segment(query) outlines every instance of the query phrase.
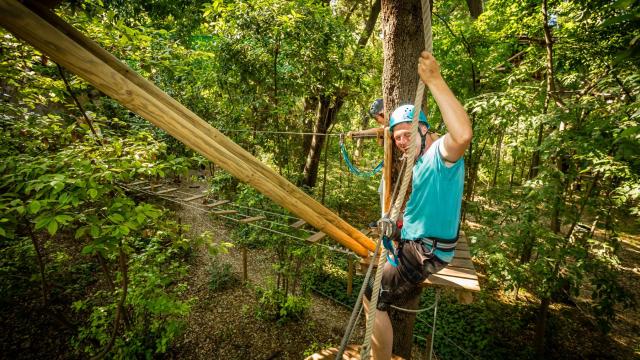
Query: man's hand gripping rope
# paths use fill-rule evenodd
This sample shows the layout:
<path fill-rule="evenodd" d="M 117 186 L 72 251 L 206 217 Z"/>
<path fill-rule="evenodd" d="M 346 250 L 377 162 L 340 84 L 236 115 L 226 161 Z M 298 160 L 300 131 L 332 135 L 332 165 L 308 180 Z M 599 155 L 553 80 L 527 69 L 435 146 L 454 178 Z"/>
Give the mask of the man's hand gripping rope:
<path fill-rule="evenodd" d="M 396 251 L 393 242 L 395 241 L 399 241 L 400 237 L 400 230 L 397 225 L 396 222 L 389 218 L 388 214 L 385 214 L 378 222 L 378 226 L 379 230 L 382 235 L 383 242 L 383 246 L 388 250 L 387 260 L 392 266 L 397 267 L 398 263 L 398 259 Z"/>

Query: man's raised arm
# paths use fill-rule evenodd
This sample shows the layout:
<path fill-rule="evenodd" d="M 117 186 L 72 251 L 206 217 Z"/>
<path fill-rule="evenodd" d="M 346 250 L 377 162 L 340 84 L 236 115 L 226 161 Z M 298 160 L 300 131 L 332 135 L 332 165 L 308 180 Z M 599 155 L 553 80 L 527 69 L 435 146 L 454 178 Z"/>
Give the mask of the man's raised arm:
<path fill-rule="evenodd" d="M 441 153 L 444 159 L 450 162 L 455 162 L 462 157 L 470 143 L 472 138 L 472 130 L 470 121 L 467 113 L 441 76 L 440 67 L 433 55 L 427 51 L 423 51 L 420 57 L 418 67 L 418 72 L 421 79 L 429 89 L 437 103 L 444 120 L 447 130 L 443 140 L 444 146 L 440 148 Z"/>

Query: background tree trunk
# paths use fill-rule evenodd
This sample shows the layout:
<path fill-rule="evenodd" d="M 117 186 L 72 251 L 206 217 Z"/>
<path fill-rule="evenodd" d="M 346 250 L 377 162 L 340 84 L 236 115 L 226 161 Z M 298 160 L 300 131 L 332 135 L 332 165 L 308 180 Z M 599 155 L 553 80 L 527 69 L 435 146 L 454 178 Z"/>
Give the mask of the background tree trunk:
<path fill-rule="evenodd" d="M 319 133 L 312 136 L 309 146 L 303 172 L 303 177 L 301 185 L 311 188 L 316 186 L 317 178 L 317 174 L 321 151 L 326 136 L 319 134 L 326 134 L 328 129 L 334 123 L 338 113 L 343 105 L 348 92 L 346 89 L 340 89 L 331 94 L 325 95 L 321 95 L 319 101 L 319 109 L 317 114 L 313 133 Z M 364 47 L 371 35 L 380 12 L 380 0 L 376 0 L 372 6 L 367 22 L 358 42 L 358 47 Z"/>
<path fill-rule="evenodd" d="M 320 161 L 321 150 L 326 139 L 326 135 L 327 131 L 336 118 L 338 112 L 344 103 L 344 96 L 339 96 L 334 100 L 327 96 L 321 96 L 315 124 L 312 138 L 303 173 L 303 180 L 302 185 L 306 186 L 310 188 L 315 187 L 317 180 L 317 174 Z"/>
<path fill-rule="evenodd" d="M 473 19 L 476 19 L 482 14 L 483 10 L 482 0 L 466 0 L 469 9 L 470 15 Z"/>

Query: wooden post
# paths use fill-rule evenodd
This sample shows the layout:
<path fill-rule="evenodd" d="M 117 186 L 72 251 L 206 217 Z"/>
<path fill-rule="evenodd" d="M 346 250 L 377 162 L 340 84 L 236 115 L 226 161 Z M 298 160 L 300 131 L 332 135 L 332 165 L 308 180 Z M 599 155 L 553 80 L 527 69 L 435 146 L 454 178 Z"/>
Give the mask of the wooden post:
<path fill-rule="evenodd" d="M 243 274 L 243 282 L 247 282 L 248 280 L 247 261 L 247 249 L 246 247 L 242 247 L 242 254 Z"/>
<path fill-rule="evenodd" d="M 391 208 L 391 192 L 392 180 L 393 158 L 393 142 L 391 138 L 391 134 L 388 127 L 384 127 L 384 154 L 383 177 L 384 181 L 383 196 L 383 213 L 388 213 Z"/>
<path fill-rule="evenodd" d="M 125 106 L 164 130 L 177 139 L 219 165 L 239 179 L 253 186 L 258 190 L 361 256 L 365 256 L 375 248 L 373 241 L 293 185 L 215 129 L 110 54 L 52 13 L 35 3 L 29 2 L 29 6 L 41 16 L 36 15 L 17 1 L 0 0 L 0 24 L 8 30 L 29 43 Z"/>
<path fill-rule="evenodd" d="M 352 257 L 348 257 L 348 269 L 347 288 L 347 296 L 351 296 L 352 295 L 353 285 L 353 270 L 354 266 Z"/>

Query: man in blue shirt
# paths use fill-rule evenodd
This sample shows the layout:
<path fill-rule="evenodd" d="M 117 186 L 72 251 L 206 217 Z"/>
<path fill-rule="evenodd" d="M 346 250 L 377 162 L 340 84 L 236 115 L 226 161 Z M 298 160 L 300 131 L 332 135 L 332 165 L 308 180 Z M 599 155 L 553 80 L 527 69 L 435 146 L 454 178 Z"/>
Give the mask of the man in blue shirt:
<path fill-rule="evenodd" d="M 426 116 L 420 110 L 418 134 L 416 138 L 416 153 L 408 155 L 411 124 L 414 109 L 412 105 L 402 105 L 391 114 L 390 127 L 395 144 L 405 156 L 415 156 L 412 181 L 412 191 L 402 217 L 401 239 L 398 245 L 398 267 L 388 263 L 384 266 L 373 332 L 372 353 L 374 359 L 390 359 L 393 341 L 393 331 L 387 311 L 392 304 L 401 305 L 419 293 L 419 286 L 429 275 L 442 269 L 453 257 L 458 231 L 464 176 L 464 162 L 462 157 L 472 139 L 472 129 L 468 115 L 440 74 L 440 66 L 431 54 L 425 51 L 419 57 L 418 73 L 420 78 L 429 89 L 439 108 L 448 132 L 439 138 L 430 132 Z M 366 295 L 369 300 L 372 293 L 370 287 Z"/>

